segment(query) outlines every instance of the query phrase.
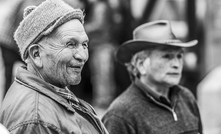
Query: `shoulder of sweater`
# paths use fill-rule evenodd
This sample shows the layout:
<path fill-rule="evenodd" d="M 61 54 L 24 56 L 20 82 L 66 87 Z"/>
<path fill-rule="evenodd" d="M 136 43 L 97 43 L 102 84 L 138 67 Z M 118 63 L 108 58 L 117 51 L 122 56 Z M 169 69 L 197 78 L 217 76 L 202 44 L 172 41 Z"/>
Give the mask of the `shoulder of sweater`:
<path fill-rule="evenodd" d="M 191 90 L 183 86 L 180 85 L 176 86 L 180 89 L 179 94 L 186 98 L 191 99 L 189 100 L 194 100 L 195 102 L 195 97 L 191 91 Z"/>
<path fill-rule="evenodd" d="M 142 107 L 142 99 L 134 94 L 133 93 L 131 90 L 137 90 L 135 89 L 131 89 L 129 88 L 126 90 L 113 101 L 107 110 L 107 112 L 105 113 L 112 114 L 113 114 L 125 116 L 128 114 L 132 114 L 136 111 L 138 107 Z"/>

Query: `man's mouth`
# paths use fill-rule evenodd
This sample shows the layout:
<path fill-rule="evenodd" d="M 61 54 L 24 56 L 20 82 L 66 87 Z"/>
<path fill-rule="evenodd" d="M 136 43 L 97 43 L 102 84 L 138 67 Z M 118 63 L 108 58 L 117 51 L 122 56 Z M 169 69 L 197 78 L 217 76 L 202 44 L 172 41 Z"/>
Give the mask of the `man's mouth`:
<path fill-rule="evenodd" d="M 81 72 L 81 71 L 83 67 L 83 65 L 70 65 L 72 66 L 68 66 L 76 72 Z"/>
<path fill-rule="evenodd" d="M 179 76 L 180 74 L 181 73 L 177 73 L 173 72 L 175 73 L 168 73 L 168 75 L 175 76 Z"/>

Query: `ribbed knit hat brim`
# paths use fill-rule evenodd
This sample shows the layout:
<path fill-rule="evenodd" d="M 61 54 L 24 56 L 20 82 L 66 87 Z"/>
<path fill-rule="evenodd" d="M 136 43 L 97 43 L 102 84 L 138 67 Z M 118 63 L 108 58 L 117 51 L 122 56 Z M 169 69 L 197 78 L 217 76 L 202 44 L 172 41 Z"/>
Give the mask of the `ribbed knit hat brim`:
<path fill-rule="evenodd" d="M 24 11 L 24 19 L 22 20 L 14 34 L 14 38 L 20 50 L 20 53 L 23 60 L 27 58 L 26 53 L 27 48 L 32 44 L 37 42 L 44 36 L 49 34 L 55 29 L 59 26 L 70 20 L 75 19 L 81 20 L 82 24 L 84 20 L 84 16 L 82 10 L 73 8 L 61 0 L 46 0 L 36 7 L 34 6 L 27 7 Z"/>

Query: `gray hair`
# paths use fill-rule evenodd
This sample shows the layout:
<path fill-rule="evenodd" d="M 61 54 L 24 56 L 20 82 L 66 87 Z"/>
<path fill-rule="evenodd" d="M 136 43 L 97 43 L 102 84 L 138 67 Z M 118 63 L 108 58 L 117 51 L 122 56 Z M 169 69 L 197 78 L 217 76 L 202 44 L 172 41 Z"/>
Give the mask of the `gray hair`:
<path fill-rule="evenodd" d="M 134 55 L 129 63 L 126 63 L 125 65 L 127 69 L 132 80 L 134 80 L 136 78 L 140 78 L 140 73 L 138 69 L 137 68 L 137 64 L 139 60 L 143 61 L 148 57 L 149 57 L 152 51 L 152 49 L 148 49 L 146 50 L 145 50 L 138 52 L 135 54 Z"/>

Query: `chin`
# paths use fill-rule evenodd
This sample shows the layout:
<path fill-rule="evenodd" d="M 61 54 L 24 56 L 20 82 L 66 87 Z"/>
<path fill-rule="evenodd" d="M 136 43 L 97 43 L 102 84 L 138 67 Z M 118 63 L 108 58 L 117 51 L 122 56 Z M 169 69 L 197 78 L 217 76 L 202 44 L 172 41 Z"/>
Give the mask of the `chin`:
<path fill-rule="evenodd" d="M 179 83 L 179 81 L 173 81 L 175 82 L 171 82 L 167 83 L 170 84 L 172 86 L 178 85 Z"/>
<path fill-rule="evenodd" d="M 81 81 L 81 77 L 77 77 L 79 78 L 73 78 L 75 79 L 72 78 L 68 83 L 71 85 L 78 85 Z"/>
<path fill-rule="evenodd" d="M 165 84 L 171 87 L 172 86 L 178 85 L 180 81 L 178 80 L 171 80 L 167 81 L 164 81 Z"/>
<path fill-rule="evenodd" d="M 66 77 L 66 80 L 69 85 L 78 85 L 81 81 L 81 75 L 74 75 Z"/>

